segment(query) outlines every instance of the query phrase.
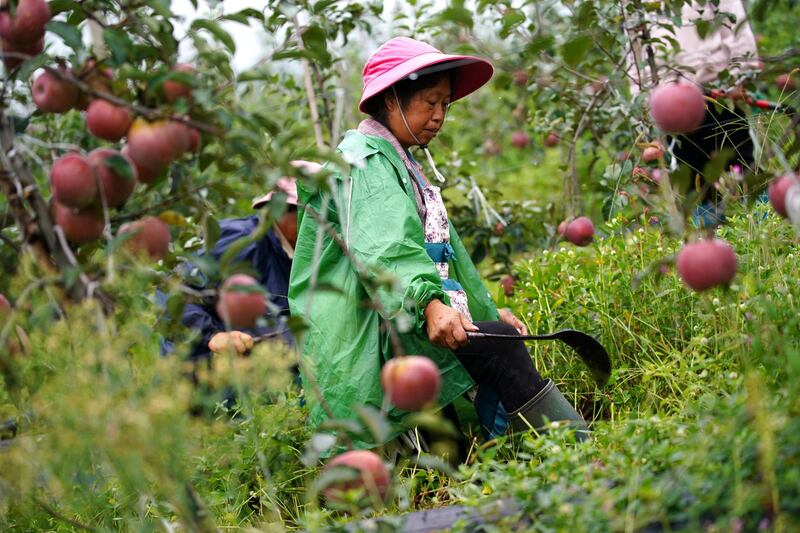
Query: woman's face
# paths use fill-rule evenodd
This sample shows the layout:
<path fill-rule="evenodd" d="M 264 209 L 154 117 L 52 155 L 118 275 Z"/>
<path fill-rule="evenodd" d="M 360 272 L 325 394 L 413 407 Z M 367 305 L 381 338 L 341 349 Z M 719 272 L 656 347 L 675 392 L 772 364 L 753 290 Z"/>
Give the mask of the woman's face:
<path fill-rule="evenodd" d="M 401 115 L 399 105 L 392 90 L 387 91 L 385 95 L 385 103 L 388 114 L 388 127 L 404 148 L 419 144 L 426 145 L 434 138 L 443 125 L 446 113 L 451 97 L 451 86 L 449 76 L 445 76 L 433 87 L 419 91 L 412 96 L 409 102 L 402 112 L 405 117 L 405 124 Z"/>

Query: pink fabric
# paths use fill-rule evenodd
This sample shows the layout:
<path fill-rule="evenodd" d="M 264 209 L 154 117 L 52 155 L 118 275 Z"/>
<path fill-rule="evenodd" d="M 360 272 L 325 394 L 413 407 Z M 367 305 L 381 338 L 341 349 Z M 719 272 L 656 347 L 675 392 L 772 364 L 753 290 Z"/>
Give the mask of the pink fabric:
<path fill-rule="evenodd" d="M 476 90 L 488 81 L 493 73 L 493 66 L 487 61 L 473 56 L 453 55 L 444 54 L 435 48 L 425 43 L 405 37 L 396 37 L 383 44 L 368 60 L 362 73 L 363 89 L 359 109 L 364 113 L 366 101 L 409 75 L 427 67 L 452 62 L 448 65 L 441 65 L 442 69 L 457 69 L 453 83 L 451 101 L 457 100 Z"/>
<path fill-rule="evenodd" d="M 424 178 L 424 174 L 421 165 L 415 161 L 411 160 L 394 135 L 384 126 L 373 118 L 369 118 L 362 121 L 357 128 L 359 132 L 367 135 L 371 135 L 383 138 L 392 144 L 394 148 L 403 161 L 406 168 L 413 174 L 415 168 L 419 173 Z M 424 225 L 427 213 L 424 201 L 422 197 L 421 186 L 416 181 L 412 180 L 414 187 L 413 187 L 418 214 Z M 423 180 L 427 183 L 427 178 Z"/>
<path fill-rule="evenodd" d="M 280 191 L 284 192 L 287 196 L 286 203 L 296 206 L 298 202 L 297 187 L 295 178 L 290 176 L 284 176 L 278 179 L 276 186 L 276 190 L 268 193 L 253 200 L 252 205 L 252 209 L 257 209 L 269 202 L 275 192 Z M 294 160 L 289 163 L 296 168 L 303 169 L 307 172 L 313 174 L 320 170 L 322 166 L 318 163 L 300 160 Z"/>

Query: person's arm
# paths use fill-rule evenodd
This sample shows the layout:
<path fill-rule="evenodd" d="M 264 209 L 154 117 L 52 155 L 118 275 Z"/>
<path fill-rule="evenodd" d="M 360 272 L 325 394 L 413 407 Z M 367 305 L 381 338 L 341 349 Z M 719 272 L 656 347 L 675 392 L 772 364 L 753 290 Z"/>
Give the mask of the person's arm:
<path fill-rule="evenodd" d="M 367 289 L 370 296 L 379 299 L 383 308 L 381 313 L 384 319 L 392 319 L 404 308 L 411 315 L 413 329 L 419 334 L 425 334 L 425 309 L 432 300 L 449 303 L 441 285 L 441 280 L 435 267 L 424 247 L 423 229 L 413 199 L 408 196 L 399 181 L 394 167 L 379 153 L 365 159 L 366 165 L 362 168 L 353 167 L 351 184 L 348 180 L 340 180 L 339 185 L 340 226 L 348 248 L 355 258 L 367 268 L 393 275 L 397 280 L 397 286 L 390 289 L 382 288 L 378 290 Z"/>

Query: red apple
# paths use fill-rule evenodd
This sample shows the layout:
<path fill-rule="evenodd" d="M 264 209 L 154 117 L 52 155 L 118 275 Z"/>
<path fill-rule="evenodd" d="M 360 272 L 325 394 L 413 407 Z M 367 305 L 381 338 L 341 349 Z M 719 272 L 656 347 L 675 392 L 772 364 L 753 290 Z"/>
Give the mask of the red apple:
<path fill-rule="evenodd" d="M 122 148 L 121 153 L 122 155 L 127 157 L 133 163 L 135 168 L 137 181 L 147 184 L 151 183 L 163 174 L 167 167 L 167 165 L 160 167 L 154 167 L 144 166 L 137 163 L 130 157 L 130 149 L 127 145 Z"/>
<path fill-rule="evenodd" d="M 515 280 L 513 276 L 510 275 L 506 275 L 501 278 L 500 282 L 504 292 L 505 296 L 511 298 L 514 294 L 514 288 Z"/>
<path fill-rule="evenodd" d="M 775 82 L 778 88 L 783 91 L 794 91 L 797 87 L 796 83 L 792 77 L 788 74 L 782 74 L 776 77 Z"/>
<path fill-rule="evenodd" d="M 787 174 L 773 180 L 768 187 L 768 197 L 770 202 L 777 213 L 784 218 L 788 217 L 785 202 L 786 194 L 790 187 L 798 183 L 797 179 L 793 175 Z"/>
<path fill-rule="evenodd" d="M 497 221 L 492 230 L 494 235 L 498 236 L 502 236 L 505 232 L 506 226 L 503 222 Z"/>
<path fill-rule="evenodd" d="M 715 286 L 728 284 L 736 274 L 737 268 L 737 260 L 735 252 L 728 243 L 720 239 L 707 239 L 684 245 L 677 257 L 677 268 L 679 276 L 687 286 L 696 291 L 703 291 Z"/>
<path fill-rule="evenodd" d="M 133 192 L 136 182 L 136 169 L 132 161 L 121 153 L 111 148 L 98 148 L 89 153 L 87 158 L 94 168 L 100 182 L 98 194 L 102 193 L 108 208 L 114 208 L 122 206 Z M 107 161 L 112 156 L 120 157 L 129 165 L 131 176 L 119 175 Z"/>
<path fill-rule="evenodd" d="M 0 294 L 0 316 L 1 316 L 11 311 L 12 309 L 11 305 L 9 301 L 4 294 Z"/>
<path fill-rule="evenodd" d="M 559 223 L 559 224 L 557 228 L 557 234 L 561 236 L 565 236 L 566 230 L 569 224 L 573 219 L 574 218 L 568 218 Z"/>
<path fill-rule="evenodd" d="M 356 470 L 359 474 L 357 479 L 337 481 L 325 488 L 324 493 L 326 501 L 333 503 L 342 503 L 345 499 L 345 493 L 349 491 L 362 490 L 365 496 L 371 499 L 374 495 L 384 500 L 388 492 L 391 480 L 389 471 L 380 457 L 373 452 L 365 450 L 351 450 L 335 457 L 326 464 L 325 470 L 350 468 Z"/>
<path fill-rule="evenodd" d="M 37 41 L 43 37 L 45 32 L 45 27 L 51 18 L 51 13 L 46 0 L 18 0 L 13 15 L 7 10 L 9 6 L 7 1 L 0 2 L 6 10 L 0 12 L 0 37 L 11 42 L 23 44 L 28 44 Z"/>
<path fill-rule="evenodd" d="M 50 174 L 51 190 L 54 200 L 65 206 L 75 208 L 84 208 L 93 202 L 97 194 L 97 178 L 91 162 L 81 154 L 70 153 L 55 161 L 52 166 Z"/>
<path fill-rule="evenodd" d="M 176 80 L 166 80 L 161 87 L 166 100 L 171 103 L 183 98 L 190 98 L 192 90 L 191 86 Z M 194 73 L 196 69 L 191 65 L 178 63 L 172 70 L 176 72 Z"/>
<path fill-rule="evenodd" d="M 439 370 L 436 364 L 428 357 L 411 355 L 413 356 L 395 357 L 385 363 L 381 372 L 381 383 L 392 405 L 404 410 L 416 411 L 436 401 L 440 390 L 441 382 Z"/>
<path fill-rule="evenodd" d="M 201 145 L 201 134 L 197 129 L 191 128 L 189 130 L 189 144 L 188 151 L 194 153 L 199 152 Z"/>
<path fill-rule="evenodd" d="M 645 162 L 649 162 L 657 160 L 664 156 L 664 150 L 659 142 L 653 142 L 644 149 L 642 155 L 642 160 Z"/>
<path fill-rule="evenodd" d="M 78 210 L 63 205 L 53 200 L 51 207 L 55 223 L 61 227 L 67 239 L 76 244 L 81 244 L 97 240 L 102 236 L 104 228 L 104 221 L 101 215 L 93 210 Z"/>
<path fill-rule="evenodd" d="M 578 246 L 585 246 L 592 242 L 594 233 L 594 227 L 592 222 L 588 217 L 582 216 L 575 219 L 569 223 L 565 231 L 565 236 L 569 241 Z"/>
<path fill-rule="evenodd" d="M 529 78 L 527 74 L 524 70 L 516 70 L 513 75 L 513 80 L 514 84 L 520 87 L 524 87 L 528 85 L 529 81 Z"/>
<path fill-rule="evenodd" d="M 188 148 L 188 136 L 184 137 L 179 128 L 174 127 L 173 122 L 161 121 L 149 122 L 142 118 L 136 118 L 128 131 L 128 146 L 130 159 L 139 167 L 144 167 L 150 169 L 164 169 Z"/>
<path fill-rule="evenodd" d="M 528 134 L 522 131 L 515 131 L 512 135 L 511 141 L 514 146 L 521 149 L 527 147 L 530 141 L 530 138 Z"/>
<path fill-rule="evenodd" d="M 265 296 L 258 282 L 250 276 L 245 274 L 234 274 L 225 280 L 221 287 L 216 308 L 218 315 L 233 327 L 253 327 L 256 321 L 266 310 L 266 303 Z"/>
<path fill-rule="evenodd" d="M 54 113 L 60 113 L 65 112 L 71 109 L 77 104 L 80 92 L 76 86 L 71 83 L 60 79 L 50 71 L 46 71 L 35 79 L 32 89 L 32 97 L 35 104 L 40 111 Z"/>
<path fill-rule="evenodd" d="M 30 43 L 14 43 L 0 38 L 0 49 L 3 53 L 3 62 L 7 71 L 11 71 L 15 69 L 27 59 L 34 57 L 41 53 L 44 49 L 44 38 Z M 15 54 L 21 54 L 28 57 L 19 57 Z"/>
<path fill-rule="evenodd" d="M 689 133 L 696 130 L 704 121 L 706 110 L 705 100 L 702 91 L 698 86 L 688 83 L 673 83 L 658 86 L 651 94 L 649 102 L 651 115 L 656 125 L 663 131 L 667 133 Z"/>
<path fill-rule="evenodd" d="M 555 132 L 551 132 L 546 135 L 543 143 L 545 147 L 551 148 L 557 146 L 559 142 L 559 137 Z"/>
<path fill-rule="evenodd" d="M 173 141 L 173 159 L 177 160 L 186 152 L 190 150 L 192 141 L 191 128 L 182 122 L 174 121 L 169 121 L 165 126 L 167 133 Z"/>
<path fill-rule="evenodd" d="M 86 122 L 87 130 L 94 135 L 102 139 L 114 142 L 118 141 L 127 134 L 133 120 L 130 110 L 125 107 L 116 105 L 102 99 L 95 99 L 89 105 L 86 115 Z"/>
<path fill-rule="evenodd" d="M 493 139 L 489 138 L 484 141 L 483 145 L 484 149 L 484 153 L 489 156 L 496 156 L 498 155 L 503 151 L 499 143 Z"/>
<path fill-rule="evenodd" d="M 154 216 L 148 216 L 137 221 L 124 224 L 118 229 L 118 236 L 133 232 L 133 236 L 125 242 L 126 247 L 135 253 L 145 255 L 154 260 L 162 259 L 168 254 L 170 238 L 169 226 L 159 218 Z"/>

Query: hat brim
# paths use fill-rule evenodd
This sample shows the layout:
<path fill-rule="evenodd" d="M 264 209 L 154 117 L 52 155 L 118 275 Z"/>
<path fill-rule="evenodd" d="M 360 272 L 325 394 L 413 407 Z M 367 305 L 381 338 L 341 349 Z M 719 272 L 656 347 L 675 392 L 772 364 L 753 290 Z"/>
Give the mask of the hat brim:
<path fill-rule="evenodd" d="M 451 55 L 431 52 L 419 55 L 411 58 L 372 80 L 364 89 L 359 106 L 359 111 L 366 112 L 366 102 L 401 80 L 414 73 L 421 71 L 425 73 L 433 72 L 437 70 L 455 70 L 451 98 L 451 103 L 470 94 L 488 82 L 493 74 L 493 66 L 487 61 L 478 57 L 458 55 Z"/>
<path fill-rule="evenodd" d="M 293 160 L 289 163 L 295 168 L 303 170 L 309 174 L 314 174 L 322 168 L 322 165 L 316 162 L 301 160 Z M 289 176 L 284 176 L 279 179 L 279 188 L 282 192 L 287 195 L 286 204 L 298 206 L 297 188 L 295 184 L 287 190 L 280 187 L 280 180 L 294 180 L 294 178 Z M 259 209 L 268 203 L 277 191 L 272 191 L 253 200 L 251 204 L 252 209 Z"/>

